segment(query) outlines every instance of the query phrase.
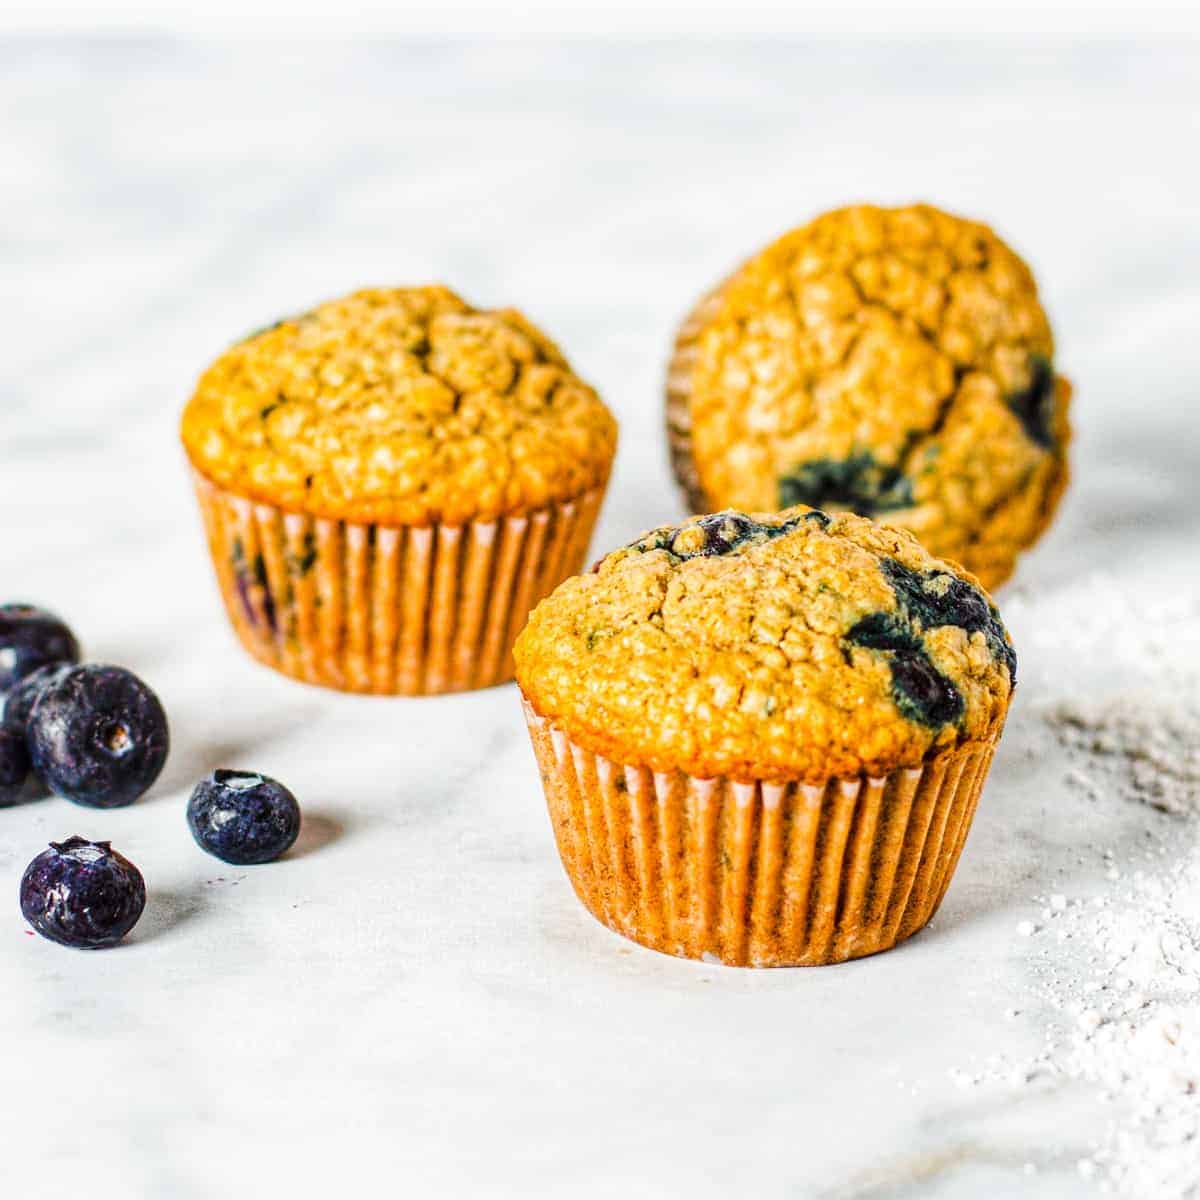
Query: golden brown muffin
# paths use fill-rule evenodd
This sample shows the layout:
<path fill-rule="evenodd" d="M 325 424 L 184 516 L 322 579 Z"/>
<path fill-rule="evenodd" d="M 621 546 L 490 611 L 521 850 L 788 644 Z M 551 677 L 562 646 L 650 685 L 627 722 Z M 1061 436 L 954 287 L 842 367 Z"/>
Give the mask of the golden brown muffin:
<path fill-rule="evenodd" d="M 554 344 L 514 310 L 477 311 L 445 287 L 368 289 L 280 322 L 229 348 L 203 375 L 182 419 L 182 438 L 193 467 L 221 589 L 238 634 L 254 656 L 298 678 L 350 690 L 415 693 L 483 686 L 511 677 L 510 645 L 532 605 L 580 565 L 615 451 L 616 423 L 594 391 L 574 375 Z"/>
<path fill-rule="evenodd" d="M 563 861 L 581 899 L 609 926 L 658 950 L 743 964 L 822 963 L 882 950 L 926 923 L 949 883 L 1015 684 L 1015 654 L 988 595 L 960 568 L 931 556 L 910 534 L 855 516 L 795 508 L 773 516 L 729 511 L 653 531 L 563 584 L 535 610 L 515 647 L 517 670 Z"/>
<path fill-rule="evenodd" d="M 860 205 L 833 211 L 783 236 L 747 263 L 696 307 L 679 331 L 668 377 L 668 425 L 674 468 L 693 508 L 767 510 L 800 503 L 855 512 L 910 529 L 933 553 L 963 563 L 991 588 L 1011 575 L 1018 553 L 1042 534 L 1066 485 L 1069 384 L 1053 370 L 1053 337 L 1028 266 L 985 226 L 921 205 L 891 209 Z"/>
<path fill-rule="evenodd" d="M 196 469 L 222 488 L 290 510 L 342 520 L 410 525 L 490 519 L 572 499 L 605 482 L 615 449 L 616 423 L 595 392 L 573 374 L 555 345 L 515 310 L 478 311 L 443 286 L 364 290 L 279 323 L 230 348 L 204 373 L 183 417 L 183 443 Z"/>

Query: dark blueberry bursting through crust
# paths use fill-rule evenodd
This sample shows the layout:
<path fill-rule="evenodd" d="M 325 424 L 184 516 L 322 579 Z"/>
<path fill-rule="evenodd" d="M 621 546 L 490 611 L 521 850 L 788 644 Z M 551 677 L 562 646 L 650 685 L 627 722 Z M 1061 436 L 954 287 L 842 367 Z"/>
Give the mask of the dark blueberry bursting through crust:
<path fill-rule="evenodd" d="M 953 624 L 969 632 L 985 629 L 991 618 L 987 599 L 978 589 L 965 580 L 946 572 L 917 572 L 890 558 L 883 558 L 879 565 L 905 609 L 927 629 Z"/>
<path fill-rule="evenodd" d="M 971 633 L 983 631 L 992 656 L 1007 665 L 1011 684 L 1016 684 L 1016 655 L 997 612 L 980 590 L 969 582 L 947 572 L 917 572 L 890 558 L 883 558 L 879 567 L 892 586 L 902 611 L 918 622 L 923 630 L 952 625 Z"/>
<path fill-rule="evenodd" d="M 30 758 L 23 731 L 0 725 L 0 807 L 6 807 L 16 802 L 20 797 L 30 771 Z"/>
<path fill-rule="evenodd" d="M 1027 437 L 1036 444 L 1045 449 L 1052 449 L 1055 443 L 1054 430 L 1056 411 L 1055 381 L 1052 363 L 1044 356 L 1033 356 L 1030 361 L 1030 378 L 1025 388 L 1009 394 L 1005 398 L 1007 405 L 1018 418 Z"/>
<path fill-rule="evenodd" d="M 676 556 L 683 559 L 724 555 L 743 544 L 756 533 L 763 532 L 766 528 L 743 513 L 729 510 L 704 517 L 675 531 L 670 538 L 667 547 Z M 684 548 L 694 536 L 693 531 L 698 529 L 704 535 L 695 549 Z"/>
<path fill-rule="evenodd" d="M 42 688 L 29 716 L 27 738 L 35 771 L 54 793 L 86 806 L 108 808 L 131 804 L 151 786 L 161 771 L 170 748 L 166 715 L 155 693 L 133 674 L 121 668 L 97 664 L 73 668 Z"/>
<path fill-rule="evenodd" d="M 139 869 L 104 842 L 91 842 L 76 835 L 61 843 L 53 843 L 29 864 L 21 881 L 19 895 L 22 914 L 36 931 L 50 940 L 69 947 L 93 949 L 114 945 L 132 929 L 143 912 L 146 898 L 145 884 Z"/>
<path fill-rule="evenodd" d="M 26 604 L 5 604 L 0 607 L 0 692 L 6 692 L 23 678 L 46 665 L 65 662 L 76 663 L 80 657 L 79 645 L 71 631 L 62 620 L 50 612 Z"/>
<path fill-rule="evenodd" d="M 719 556 L 731 553 L 758 536 L 769 541 L 791 532 L 803 522 L 810 521 L 827 529 L 830 519 L 824 512 L 816 511 L 801 514 L 779 525 L 763 524 L 736 510 L 725 511 L 709 515 L 675 529 L 665 540 L 658 536 L 647 549 L 664 548 L 676 557 L 686 561 L 693 558 Z"/>
<path fill-rule="evenodd" d="M 875 612 L 864 617 L 852 627 L 846 636 L 852 643 L 866 648 L 911 654 L 923 652 L 920 640 L 908 629 L 899 623 L 893 615 L 885 612 Z"/>
<path fill-rule="evenodd" d="M 918 654 L 896 655 L 890 662 L 893 692 L 898 708 L 908 717 L 934 728 L 960 720 L 965 710 L 965 704 L 962 696 L 952 682 L 938 671 L 924 652 Z"/>
<path fill-rule="evenodd" d="M 825 512 L 814 510 L 797 515 L 778 525 L 761 524 L 734 509 L 700 518 L 678 528 L 666 527 L 654 530 L 620 549 L 645 553 L 661 549 L 684 561 L 698 557 L 709 557 L 729 553 L 757 536 L 770 540 L 788 534 L 807 521 L 816 524 L 823 530 L 829 527 L 831 519 Z M 597 573 L 610 555 L 604 555 L 591 565 L 588 573 Z M 691 531 L 702 530 L 699 538 Z"/>
<path fill-rule="evenodd" d="M 201 848 L 226 862 L 238 865 L 262 864 L 277 859 L 294 843 L 300 830 L 301 813 L 294 795 L 278 781 L 257 773 L 219 769 L 196 785 L 188 804 L 187 819 L 193 837 Z"/>
<path fill-rule="evenodd" d="M 777 496 L 781 509 L 800 503 L 818 509 L 832 506 L 870 517 L 882 512 L 911 507 L 914 502 L 911 481 L 896 467 L 877 464 L 872 453 L 864 451 L 842 460 L 821 459 L 799 464 L 777 480 Z"/>
<path fill-rule="evenodd" d="M 965 702 L 956 687 L 934 667 L 919 638 L 899 619 L 891 613 L 878 612 L 862 617 L 845 636 L 851 643 L 869 649 L 887 653 L 894 701 L 902 713 L 910 719 L 934 728 L 959 720 L 965 710 Z"/>

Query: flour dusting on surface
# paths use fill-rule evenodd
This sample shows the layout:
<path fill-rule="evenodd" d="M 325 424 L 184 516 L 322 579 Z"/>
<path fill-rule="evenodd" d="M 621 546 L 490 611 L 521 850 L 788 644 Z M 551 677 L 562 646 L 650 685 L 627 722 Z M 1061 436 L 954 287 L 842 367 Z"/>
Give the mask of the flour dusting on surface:
<path fill-rule="evenodd" d="M 1200 708 L 1186 702 L 1166 710 L 1150 699 L 1128 698 L 1099 704 L 1081 705 L 1062 703 L 1046 711 L 1045 718 L 1065 750 L 1077 757 L 1088 756 L 1091 774 L 1076 767 L 1068 776 L 1068 782 L 1097 799 L 1107 784 L 1119 794 L 1174 814 L 1194 814 L 1200 802 Z"/>
<path fill-rule="evenodd" d="M 1024 1063 L 994 1063 L 985 1073 L 956 1073 L 960 1081 L 1024 1086 L 1044 1080 L 1093 1086 L 1111 1106 L 1110 1116 L 1077 1169 L 1104 1191 L 1132 1197 L 1177 1200 L 1200 1197 L 1200 712 L 1196 707 L 1200 681 L 1191 681 L 1166 702 L 1133 695 L 1089 707 L 1063 703 L 1041 713 L 1064 757 L 1068 783 L 1096 803 L 1140 803 L 1150 807 L 1139 846 L 1102 850 L 1102 886 L 1096 894 L 1039 896 L 1037 917 L 1016 924 L 1014 944 L 1026 956 L 1032 992 L 1058 1014 L 1041 1053 Z"/>

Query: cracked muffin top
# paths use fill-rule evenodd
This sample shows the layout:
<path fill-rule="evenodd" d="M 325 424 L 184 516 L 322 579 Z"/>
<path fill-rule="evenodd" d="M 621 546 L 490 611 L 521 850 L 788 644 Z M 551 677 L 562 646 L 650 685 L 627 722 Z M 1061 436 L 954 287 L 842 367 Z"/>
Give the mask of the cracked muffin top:
<path fill-rule="evenodd" d="M 930 556 L 910 534 L 849 514 L 831 515 L 799 506 L 775 515 L 749 515 L 732 510 L 658 529 L 600 560 L 589 574 L 569 579 L 537 607 L 515 647 L 517 681 L 533 709 L 586 748 L 622 763 L 695 775 L 817 783 L 920 765 L 929 754 L 993 734 L 1006 713 L 1015 680 L 1016 660 L 1009 636 L 983 589 L 960 568 Z"/>
<path fill-rule="evenodd" d="M 445 287 L 367 289 L 279 322 L 230 348 L 203 374 L 183 416 L 182 435 L 187 454 L 199 472 L 230 491 L 289 510 L 340 520 L 415 525 L 485 520 L 568 501 L 605 481 L 615 451 L 616 423 L 595 392 L 575 376 L 555 345 L 515 310 L 477 311 Z"/>
<path fill-rule="evenodd" d="M 668 415 L 675 472 L 699 511 L 729 506 L 766 511 L 798 503 L 852 511 L 910 529 L 935 553 L 962 562 L 992 588 L 1011 573 L 1020 550 L 1037 539 L 1052 515 L 1066 480 L 1069 384 L 1054 374 L 1052 334 L 1029 267 L 986 226 L 923 205 L 891 209 L 859 206 L 833 211 L 784 236 L 758 254 L 698 306 L 680 330 L 668 380 Z"/>

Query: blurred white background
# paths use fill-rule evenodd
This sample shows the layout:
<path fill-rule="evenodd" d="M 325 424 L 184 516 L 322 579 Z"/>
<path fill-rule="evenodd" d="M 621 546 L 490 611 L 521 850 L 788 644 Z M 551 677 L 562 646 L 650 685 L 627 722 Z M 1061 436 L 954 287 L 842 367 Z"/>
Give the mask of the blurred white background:
<path fill-rule="evenodd" d="M 1106 0 L 905 0 L 829 0 L 825 4 L 777 0 L 519 0 L 507 4 L 478 0 L 438 0 L 434 3 L 409 3 L 384 0 L 257 0 L 251 4 L 232 0 L 105 0 L 19 0 L 0 7 L 0 28 L 42 31 L 145 28 L 188 33 L 224 33 L 276 37 L 289 34 L 440 33 L 651 35 L 723 33 L 839 33 L 860 36 L 981 35 L 1004 33 L 1043 37 L 1052 35 L 1119 36 L 1200 32 L 1200 7 L 1191 0 L 1149 0 L 1145 4 Z"/>

